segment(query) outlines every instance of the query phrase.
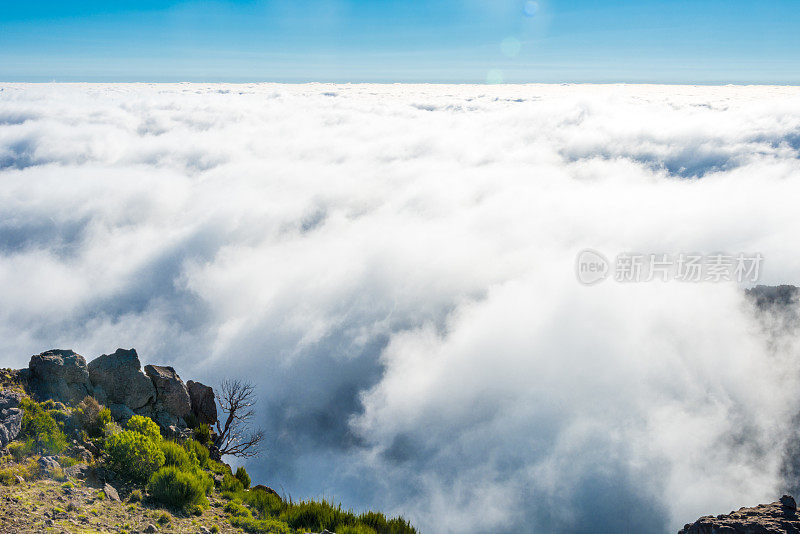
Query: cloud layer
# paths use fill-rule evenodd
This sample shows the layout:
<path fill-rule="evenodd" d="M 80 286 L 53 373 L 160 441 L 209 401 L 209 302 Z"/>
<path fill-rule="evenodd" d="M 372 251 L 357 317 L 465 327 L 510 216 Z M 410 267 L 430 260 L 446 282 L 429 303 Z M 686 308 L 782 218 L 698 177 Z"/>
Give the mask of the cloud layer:
<path fill-rule="evenodd" d="M 213 383 L 225 375 L 251 377 L 258 383 L 269 454 L 247 466 L 256 477 L 299 497 L 326 495 L 358 508 L 377 507 L 408 516 L 427 533 L 673 531 L 696 517 L 772 500 L 785 485 L 780 469 L 798 403 L 797 347 L 790 337 L 777 343 L 734 284 L 614 283 L 585 288 L 574 279 L 574 255 L 586 246 L 606 252 L 760 252 L 765 256 L 764 283 L 799 283 L 800 255 L 795 244 L 800 223 L 800 89 L 768 87 L 285 85 L 5 85 L 0 86 L 0 336 L 1 365 L 24 366 L 30 355 L 52 347 L 72 348 L 88 357 L 133 345 L 147 362 L 174 364 L 184 376 Z"/>

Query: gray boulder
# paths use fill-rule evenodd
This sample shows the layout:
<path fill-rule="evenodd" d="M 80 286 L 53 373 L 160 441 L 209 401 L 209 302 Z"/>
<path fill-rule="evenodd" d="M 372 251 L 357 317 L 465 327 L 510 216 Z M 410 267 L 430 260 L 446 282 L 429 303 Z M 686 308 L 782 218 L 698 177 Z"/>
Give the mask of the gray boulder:
<path fill-rule="evenodd" d="M 53 349 L 40 354 L 32 356 L 29 365 L 28 384 L 35 397 L 41 400 L 51 399 L 68 404 L 78 404 L 84 397 L 93 393 L 85 359 L 71 350 Z"/>
<path fill-rule="evenodd" d="M 105 493 L 106 497 L 114 501 L 120 501 L 119 495 L 117 491 L 114 487 L 107 483 L 103 487 L 103 492 Z"/>
<path fill-rule="evenodd" d="M 201 383 L 190 380 L 187 383 L 187 388 L 190 396 L 192 413 L 196 418 L 199 423 L 211 425 L 217 421 L 217 409 L 214 392 L 212 388 Z"/>
<path fill-rule="evenodd" d="M 171 427 L 185 427 L 185 421 L 174 415 L 164 410 L 161 410 L 156 412 L 154 416 L 152 417 L 157 424 L 168 433 Z"/>
<path fill-rule="evenodd" d="M 4 447 L 16 438 L 20 433 L 23 414 L 22 410 L 18 408 L 8 408 L 0 411 L 0 447 Z"/>
<path fill-rule="evenodd" d="M 20 391 L 4 389 L 0 391 L 0 447 L 4 447 L 18 436 L 21 429 L 21 424 L 23 413 L 18 407 L 23 395 Z"/>
<path fill-rule="evenodd" d="M 43 456 L 39 458 L 38 462 L 42 470 L 49 472 L 60 468 L 60 465 L 55 457 L 51 456 Z"/>
<path fill-rule="evenodd" d="M 66 476 L 73 478 L 82 479 L 87 479 L 91 471 L 91 466 L 84 464 L 76 464 L 63 470 Z"/>
<path fill-rule="evenodd" d="M 14 408 L 18 407 L 20 402 L 23 397 L 23 393 L 16 390 L 4 389 L 0 391 L 0 411 L 5 410 L 10 408 Z"/>
<path fill-rule="evenodd" d="M 133 410 L 129 407 L 123 404 L 110 404 L 106 407 L 108 407 L 114 420 L 118 422 L 124 426 L 131 417 L 135 414 Z"/>
<path fill-rule="evenodd" d="M 162 366 L 146 365 L 145 372 L 152 381 L 156 391 L 156 412 L 165 412 L 177 418 L 182 419 L 191 413 L 191 400 L 186 386 L 172 367 L 166 366 Z"/>
<path fill-rule="evenodd" d="M 97 400 L 107 405 L 113 404 L 124 405 L 133 410 L 139 409 L 150 403 L 155 401 L 156 393 L 153 383 L 141 370 L 141 365 L 135 349 L 126 350 L 119 348 L 112 354 L 105 354 L 91 361 L 88 366 L 89 378 L 95 390 Z"/>

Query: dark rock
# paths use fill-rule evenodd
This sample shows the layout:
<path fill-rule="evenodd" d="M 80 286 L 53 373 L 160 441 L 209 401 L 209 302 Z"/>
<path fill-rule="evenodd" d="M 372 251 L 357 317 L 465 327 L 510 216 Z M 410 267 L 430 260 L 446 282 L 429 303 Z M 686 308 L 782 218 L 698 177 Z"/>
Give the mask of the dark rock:
<path fill-rule="evenodd" d="M 41 401 L 50 399 L 68 404 L 77 404 L 86 396 L 93 393 L 85 360 L 82 356 L 70 350 L 54 349 L 32 357 L 29 364 L 29 373 L 28 384 L 35 397 Z"/>
<path fill-rule="evenodd" d="M 131 417 L 135 414 L 133 410 L 129 407 L 123 404 L 109 404 L 107 406 L 110 411 L 113 418 L 122 425 L 124 426 Z"/>
<path fill-rule="evenodd" d="M 95 444 L 90 441 L 86 440 L 88 441 L 82 443 L 82 446 L 90 452 L 93 456 L 98 457 L 99 455 L 99 450 Z"/>
<path fill-rule="evenodd" d="M 0 411 L 0 447 L 6 446 L 18 436 L 20 432 L 23 415 L 23 411 L 19 408 L 14 407 Z"/>
<path fill-rule="evenodd" d="M 120 501 L 119 495 L 117 491 L 114 487 L 107 483 L 103 487 L 103 491 L 108 499 L 115 501 Z"/>
<path fill-rule="evenodd" d="M 95 389 L 95 395 L 99 402 L 107 405 L 112 404 L 123 405 L 135 410 L 155 401 L 156 393 L 153 383 L 141 370 L 141 365 L 135 349 L 126 350 L 119 348 L 112 354 L 105 354 L 91 361 L 88 366 L 89 378 Z"/>
<path fill-rule="evenodd" d="M 208 445 L 211 460 L 218 461 L 218 462 L 222 460 L 222 456 L 219 449 L 216 445 L 210 444 L 212 445 Z"/>
<path fill-rule="evenodd" d="M 199 423 L 211 425 L 217 421 L 217 409 L 214 392 L 212 388 L 201 383 L 190 380 L 187 383 L 187 388 L 190 396 L 192 413 L 196 418 Z"/>
<path fill-rule="evenodd" d="M 17 408 L 19 404 L 23 397 L 23 393 L 19 391 L 15 390 L 8 389 L 0 390 L 0 411 L 12 408 Z"/>
<path fill-rule="evenodd" d="M 741 508 L 735 512 L 725 515 L 702 517 L 692 524 L 686 524 L 678 534 L 800 534 L 800 518 L 797 513 L 794 499 L 786 494 L 780 501 L 769 504 L 762 504 L 752 508 Z"/>
<path fill-rule="evenodd" d="M 84 462 L 88 463 L 92 461 L 94 456 L 88 449 L 82 446 L 78 445 L 71 448 L 71 452 L 72 456 L 79 459 Z"/>
<path fill-rule="evenodd" d="M 71 466 L 64 469 L 64 474 L 68 477 L 79 479 L 84 479 L 88 478 L 91 470 L 91 467 L 85 464 L 77 464 L 72 466 Z"/>
<path fill-rule="evenodd" d="M 151 379 L 156 390 L 156 412 L 165 412 L 177 418 L 182 419 L 191 413 L 191 403 L 188 391 L 186 386 L 172 367 L 148 365 L 145 368 L 145 372 Z"/>

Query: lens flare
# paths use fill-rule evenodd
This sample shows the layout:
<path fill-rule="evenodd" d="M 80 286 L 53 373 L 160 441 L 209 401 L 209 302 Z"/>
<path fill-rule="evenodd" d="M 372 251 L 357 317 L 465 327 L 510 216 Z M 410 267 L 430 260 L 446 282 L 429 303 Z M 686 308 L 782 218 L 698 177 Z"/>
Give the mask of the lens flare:
<path fill-rule="evenodd" d="M 504 76 L 502 70 L 496 69 L 492 69 L 487 72 L 486 80 L 487 84 L 502 84 L 504 80 Z"/>
<path fill-rule="evenodd" d="M 539 10 L 539 6 L 538 2 L 531 0 L 525 2 L 523 10 L 524 10 L 525 15 L 529 17 L 533 17 L 537 14 Z"/>
<path fill-rule="evenodd" d="M 506 38 L 502 41 L 500 46 L 502 53 L 506 56 L 510 58 L 514 58 L 518 56 L 522 48 L 522 44 L 518 38 L 512 36 Z"/>

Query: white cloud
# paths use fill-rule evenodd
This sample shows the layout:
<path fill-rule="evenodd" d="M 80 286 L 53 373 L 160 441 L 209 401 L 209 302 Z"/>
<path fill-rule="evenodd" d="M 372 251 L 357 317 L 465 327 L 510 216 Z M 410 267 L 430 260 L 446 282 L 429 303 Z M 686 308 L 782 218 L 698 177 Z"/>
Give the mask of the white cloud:
<path fill-rule="evenodd" d="M 798 404 L 794 342 L 783 338 L 777 355 L 736 286 L 705 284 L 605 284 L 587 289 L 573 279 L 574 254 L 585 247 L 616 252 L 762 252 L 765 283 L 797 283 L 800 124 L 797 89 L 764 87 L 251 85 L 3 85 L 0 95 L 0 343 L 5 365 L 23 366 L 30 354 L 60 345 L 90 356 L 133 345 L 148 363 L 173 362 L 184 376 L 212 382 L 227 373 L 257 378 L 271 451 L 249 468 L 256 476 L 297 496 L 333 495 L 356 507 L 380 507 L 412 517 L 427 533 L 612 530 L 671 531 L 698 516 L 774 499 L 782 487 L 781 458 Z"/>

